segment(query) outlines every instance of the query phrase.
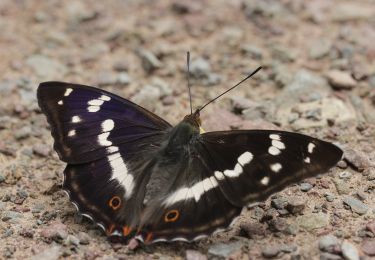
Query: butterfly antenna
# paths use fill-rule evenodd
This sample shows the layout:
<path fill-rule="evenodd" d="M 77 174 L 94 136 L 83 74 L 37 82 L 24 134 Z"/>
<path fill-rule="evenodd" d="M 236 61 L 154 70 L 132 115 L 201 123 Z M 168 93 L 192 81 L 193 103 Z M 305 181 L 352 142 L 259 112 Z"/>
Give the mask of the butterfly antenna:
<path fill-rule="evenodd" d="M 262 67 L 258 67 L 257 69 L 253 71 L 253 72 L 236 84 L 232 87 L 221 94 L 208 102 L 204 105 L 199 108 L 198 110 L 201 111 L 208 105 L 216 100 L 227 93 L 241 84 L 250 78 L 260 70 L 262 69 Z"/>
<path fill-rule="evenodd" d="M 187 78 L 187 85 L 189 93 L 189 97 L 190 105 L 191 114 L 193 114 L 192 105 L 192 100 L 190 84 L 190 53 L 188 50 L 187 55 L 187 76 L 186 74 Z"/>

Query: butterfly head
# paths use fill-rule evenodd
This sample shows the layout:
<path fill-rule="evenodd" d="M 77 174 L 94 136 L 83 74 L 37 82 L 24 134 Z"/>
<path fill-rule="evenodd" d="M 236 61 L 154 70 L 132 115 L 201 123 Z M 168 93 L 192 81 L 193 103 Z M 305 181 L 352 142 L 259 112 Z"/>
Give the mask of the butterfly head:
<path fill-rule="evenodd" d="M 200 133 L 203 133 L 204 131 L 201 126 L 200 111 L 198 108 L 195 112 L 189 115 L 185 116 L 183 122 L 187 123 L 196 129 L 199 130 Z"/>

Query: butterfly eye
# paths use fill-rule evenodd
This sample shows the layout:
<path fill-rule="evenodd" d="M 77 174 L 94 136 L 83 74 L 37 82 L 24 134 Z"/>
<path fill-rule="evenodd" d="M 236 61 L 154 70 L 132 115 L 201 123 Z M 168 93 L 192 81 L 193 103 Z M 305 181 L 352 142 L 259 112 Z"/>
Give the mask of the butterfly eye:
<path fill-rule="evenodd" d="M 166 222 L 175 222 L 179 217 L 179 211 L 177 210 L 172 210 L 168 211 L 165 215 L 164 220 Z"/>
<path fill-rule="evenodd" d="M 121 199 L 117 196 L 115 196 L 111 198 L 109 202 L 109 206 L 114 210 L 117 210 L 121 205 Z"/>

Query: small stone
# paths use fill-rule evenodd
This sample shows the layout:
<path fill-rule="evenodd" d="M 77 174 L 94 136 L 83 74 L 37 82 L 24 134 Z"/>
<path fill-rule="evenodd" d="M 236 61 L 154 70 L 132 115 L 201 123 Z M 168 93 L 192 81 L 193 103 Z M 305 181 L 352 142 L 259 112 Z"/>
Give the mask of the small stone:
<path fill-rule="evenodd" d="M 347 161 L 341 160 L 337 163 L 337 167 L 338 167 L 342 169 L 346 169 L 348 166 L 346 162 Z"/>
<path fill-rule="evenodd" d="M 211 67 L 209 62 L 206 59 L 200 58 L 193 60 L 190 65 L 190 71 L 191 75 L 195 78 L 208 78 L 209 75 L 211 71 Z"/>
<path fill-rule="evenodd" d="M 276 219 L 271 219 L 268 223 L 270 230 L 274 231 L 275 232 L 282 232 L 286 230 L 288 226 L 288 224 L 286 220 L 282 218 L 274 218 Z"/>
<path fill-rule="evenodd" d="M 90 242 L 90 237 L 87 233 L 83 232 L 79 232 L 78 235 L 79 243 L 83 245 L 88 245 Z"/>
<path fill-rule="evenodd" d="M 60 242 L 68 237 L 67 228 L 63 223 L 56 221 L 54 222 L 53 222 L 48 226 L 43 229 L 40 233 L 41 237 L 45 239 L 47 241 L 45 242 L 50 242 L 53 240 L 57 242 Z"/>
<path fill-rule="evenodd" d="M 297 224 L 293 223 L 289 225 L 288 226 L 285 231 L 286 234 L 293 235 L 297 235 L 299 231 L 299 228 Z"/>
<path fill-rule="evenodd" d="M 242 243 L 237 241 L 237 242 L 222 243 L 214 244 L 208 248 L 208 254 L 212 256 L 212 257 L 216 257 L 224 259 L 226 259 L 230 258 L 230 257 L 238 254 L 238 252 L 240 252 L 243 245 Z"/>
<path fill-rule="evenodd" d="M 292 50 L 288 48 L 277 45 L 272 45 L 274 46 L 271 46 L 272 57 L 277 60 L 279 60 L 283 62 L 292 62 L 294 61 L 296 57 L 296 53 Z"/>
<path fill-rule="evenodd" d="M 309 183 L 302 183 L 298 186 L 300 186 L 300 190 L 304 192 L 306 192 L 312 189 L 314 187 Z"/>
<path fill-rule="evenodd" d="M 124 71 L 128 71 L 129 67 L 128 61 L 127 63 L 125 60 L 121 60 L 116 62 L 115 62 L 113 66 L 113 69 L 120 72 Z"/>
<path fill-rule="evenodd" d="M 362 171 L 371 166 L 372 166 L 370 161 L 368 157 L 364 152 L 355 150 L 350 148 L 344 148 L 344 157 L 347 162 L 355 167 L 358 171 Z"/>
<path fill-rule="evenodd" d="M 361 247 L 363 252 L 367 255 L 370 256 L 375 256 L 375 239 L 371 239 L 373 240 L 366 240 L 363 242 Z"/>
<path fill-rule="evenodd" d="M 307 230 L 308 231 L 312 231 L 312 230 L 321 228 L 325 227 L 329 225 L 329 217 L 327 214 L 321 213 L 312 213 L 301 216 L 296 217 L 296 221 L 300 227 Z"/>
<path fill-rule="evenodd" d="M 330 202 L 334 201 L 335 197 L 332 193 L 331 193 L 328 192 L 324 195 L 327 201 Z"/>
<path fill-rule="evenodd" d="M 328 40 L 320 40 L 316 42 L 310 47 L 310 49 L 309 56 L 314 59 L 319 59 L 323 58 L 328 55 L 332 46 L 332 42 Z"/>
<path fill-rule="evenodd" d="M 5 222 L 9 221 L 9 222 L 13 223 L 17 223 L 19 218 L 23 217 L 21 216 L 23 215 L 19 213 L 14 211 L 4 211 L 1 215 L 1 220 Z"/>
<path fill-rule="evenodd" d="M 328 235 L 321 237 L 319 240 L 319 249 L 322 251 L 332 253 L 337 253 L 338 249 L 339 248 L 340 248 L 341 241 L 336 237 L 332 235 Z"/>
<path fill-rule="evenodd" d="M 206 260 L 207 258 L 206 256 L 198 251 L 194 250 L 186 250 L 185 255 L 185 259 L 188 260 Z"/>
<path fill-rule="evenodd" d="M 160 89 L 154 86 L 148 85 L 146 85 L 135 95 L 132 97 L 132 101 L 141 106 L 144 107 L 149 110 L 153 110 L 158 100 L 160 99 L 161 95 Z"/>
<path fill-rule="evenodd" d="M 350 89 L 354 88 L 357 84 L 357 82 L 353 79 L 349 73 L 337 70 L 332 70 L 327 73 L 327 78 L 331 86 L 336 89 Z"/>
<path fill-rule="evenodd" d="M 172 95 L 173 91 L 171 88 L 168 83 L 163 80 L 159 78 L 154 78 L 152 82 L 152 86 L 156 87 L 157 88 L 160 90 L 160 96 L 163 97 Z"/>
<path fill-rule="evenodd" d="M 375 221 L 371 221 L 373 222 L 369 222 L 366 226 L 367 230 L 368 230 L 374 234 L 375 236 Z"/>
<path fill-rule="evenodd" d="M 372 5 L 367 5 L 364 3 L 360 5 L 350 2 L 341 2 L 336 6 L 332 10 L 332 17 L 333 21 L 340 22 L 344 22 L 358 20 L 366 20 L 370 19 L 374 17 L 375 13 L 373 10 Z"/>
<path fill-rule="evenodd" d="M 367 198 L 367 196 L 365 192 L 359 190 L 359 191 L 356 192 L 357 197 L 362 201 L 365 201 Z"/>
<path fill-rule="evenodd" d="M 367 213 L 368 209 L 369 209 L 367 205 L 351 196 L 345 196 L 343 200 L 344 204 L 350 206 L 351 210 L 356 213 L 360 215 L 363 215 Z"/>
<path fill-rule="evenodd" d="M 142 49 L 144 50 L 138 50 L 138 55 L 141 59 L 143 69 L 148 73 L 151 73 L 155 70 L 160 68 L 161 66 L 161 62 L 152 52 Z"/>
<path fill-rule="evenodd" d="M 345 239 L 341 246 L 342 253 L 344 257 L 344 259 L 349 260 L 358 260 L 360 259 L 358 250 L 357 249 L 355 246 L 346 240 Z"/>
<path fill-rule="evenodd" d="M 48 260 L 56 260 L 60 258 L 62 252 L 61 251 L 61 247 L 56 245 L 55 246 L 49 247 L 46 249 L 31 257 L 30 259 L 33 260 L 41 260 L 39 259 Z"/>
<path fill-rule="evenodd" d="M 67 245 L 71 245 L 76 247 L 80 244 L 80 240 L 76 237 L 72 235 L 68 235 L 66 239 L 66 243 Z"/>
<path fill-rule="evenodd" d="M 338 255 L 329 253 L 323 253 L 321 254 L 320 255 L 320 260 L 342 260 L 342 257 Z"/>
<path fill-rule="evenodd" d="M 339 177 L 342 179 L 349 179 L 352 175 L 349 171 L 345 171 L 340 173 L 339 172 Z"/>
<path fill-rule="evenodd" d="M 282 198 L 281 196 L 271 200 L 271 206 L 275 208 L 276 209 L 284 209 L 288 203 L 287 199 L 283 197 Z"/>
<path fill-rule="evenodd" d="M 351 191 L 350 187 L 349 186 L 346 182 L 339 179 L 333 179 L 333 181 L 335 185 L 337 191 L 339 195 L 349 194 Z"/>
<path fill-rule="evenodd" d="M 286 208 L 290 213 L 294 214 L 298 214 L 302 213 L 306 205 L 306 203 L 303 199 L 297 198 L 290 198 L 286 207 Z"/>
<path fill-rule="evenodd" d="M 32 131 L 30 127 L 29 126 L 25 126 L 19 129 L 14 132 L 14 137 L 18 140 L 26 139 L 27 138 L 31 135 Z"/>
<path fill-rule="evenodd" d="M 241 46 L 241 52 L 249 57 L 254 59 L 259 60 L 263 58 L 263 51 L 262 49 L 257 47 L 253 45 L 247 45 L 249 44 Z"/>
<path fill-rule="evenodd" d="M 120 72 L 117 76 L 116 83 L 118 85 L 124 86 L 130 84 L 131 80 L 131 78 L 128 73 L 124 72 Z"/>
<path fill-rule="evenodd" d="M 37 144 L 33 146 L 33 150 L 34 154 L 35 154 L 42 157 L 48 157 L 51 151 L 50 146 L 45 144 Z"/>
<path fill-rule="evenodd" d="M 58 78 L 63 78 L 64 76 L 67 72 L 67 67 L 58 61 L 50 58 L 46 56 L 38 54 L 36 54 L 27 58 L 26 62 L 28 66 L 30 66 L 37 75 L 43 79 L 48 79 L 50 80 Z"/>
<path fill-rule="evenodd" d="M 247 222 L 240 225 L 240 233 L 245 237 L 250 238 L 254 238 L 254 236 L 263 236 L 267 233 L 266 232 L 264 225 L 256 222 Z"/>
<path fill-rule="evenodd" d="M 99 86 L 106 86 L 115 85 L 117 82 L 117 77 L 115 73 L 108 71 L 104 71 L 106 72 L 100 72 L 96 77 L 95 83 Z"/>
<path fill-rule="evenodd" d="M 275 245 L 273 245 L 265 247 L 262 251 L 262 255 L 266 258 L 272 258 L 277 256 L 280 252 L 281 251 L 279 246 Z"/>

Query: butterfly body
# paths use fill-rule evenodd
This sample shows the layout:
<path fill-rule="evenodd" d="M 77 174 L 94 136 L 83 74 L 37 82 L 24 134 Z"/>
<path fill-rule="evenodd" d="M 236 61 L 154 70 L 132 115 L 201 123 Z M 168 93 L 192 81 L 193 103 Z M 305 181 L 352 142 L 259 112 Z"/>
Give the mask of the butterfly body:
<path fill-rule="evenodd" d="M 245 130 L 210 132 L 204 133 L 201 129 L 200 110 L 188 115 L 174 127 L 159 117 L 132 102 L 100 89 L 76 84 L 57 82 L 45 82 L 38 87 L 38 101 L 50 124 L 55 144 L 54 146 L 61 160 L 68 164 L 64 172 L 63 188 L 69 195 L 71 200 L 82 214 L 92 219 L 105 230 L 109 236 L 120 236 L 126 238 L 136 237 L 145 243 L 177 240 L 190 241 L 199 239 L 228 227 L 246 205 L 262 200 L 291 184 L 326 171 L 337 163 L 342 155 L 342 151 L 333 144 L 305 135 L 281 131 L 263 130 Z"/>

